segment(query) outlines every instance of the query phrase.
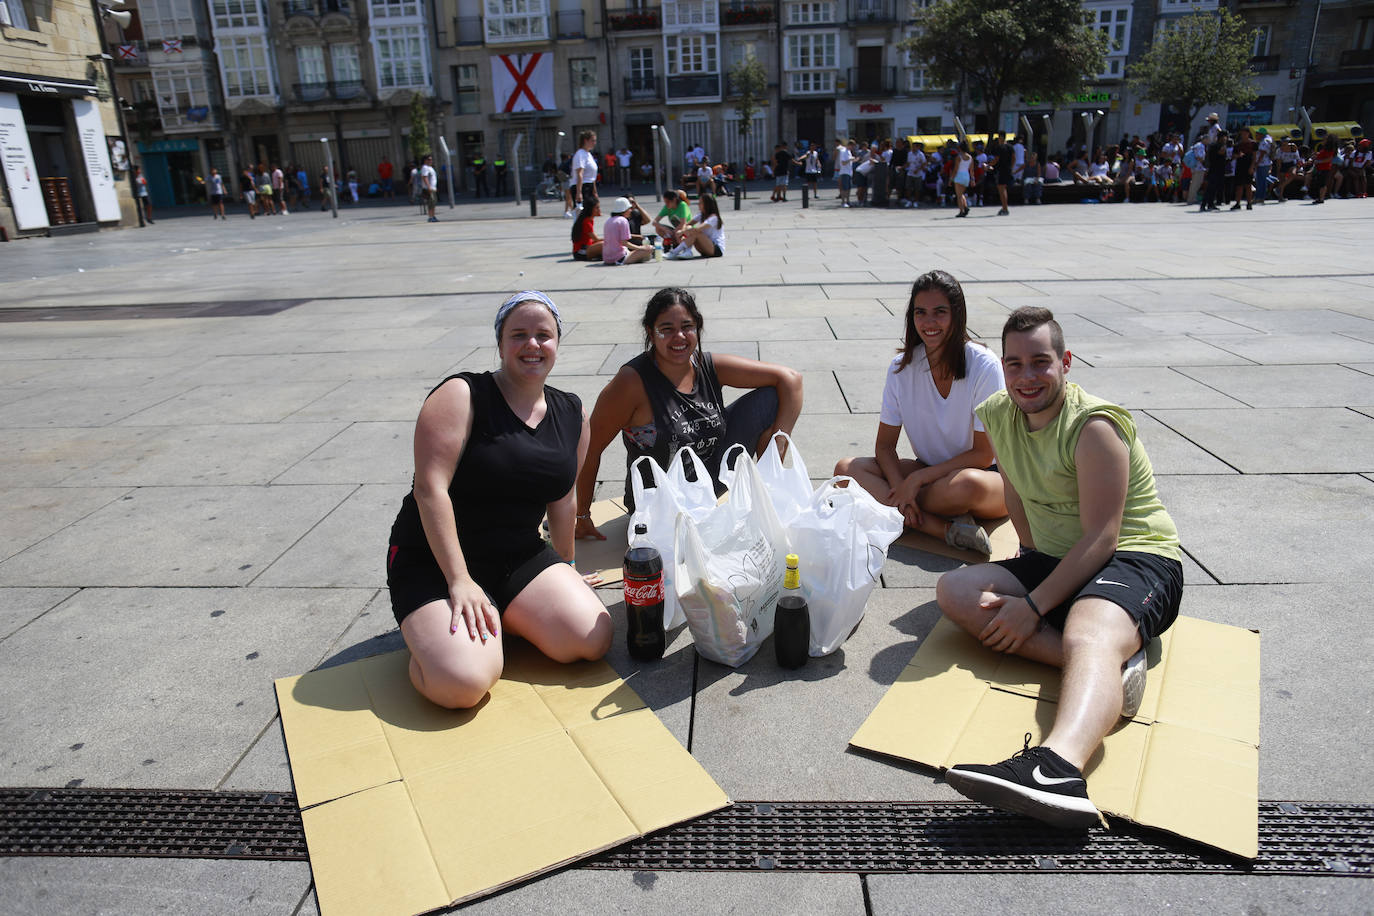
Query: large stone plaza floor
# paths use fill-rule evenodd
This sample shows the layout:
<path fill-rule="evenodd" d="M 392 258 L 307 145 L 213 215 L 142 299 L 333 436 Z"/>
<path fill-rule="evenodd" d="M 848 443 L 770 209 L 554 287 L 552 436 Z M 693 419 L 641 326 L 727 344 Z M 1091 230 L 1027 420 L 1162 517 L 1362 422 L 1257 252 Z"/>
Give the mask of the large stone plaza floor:
<path fill-rule="evenodd" d="M 725 214 L 726 257 L 609 268 L 570 261 L 569 220 L 508 202 L 442 207 L 434 225 L 406 205 L 260 219 L 178 215 L 141 229 L 0 244 L 0 781 L 7 785 L 291 790 L 272 679 L 400 647 L 384 584 L 388 527 L 412 476 L 411 429 L 424 393 L 449 372 L 494 368 L 493 311 L 513 289 L 547 290 L 569 323 L 552 381 L 591 402 L 612 373 L 640 348 L 639 314 L 652 291 L 670 284 L 692 289 L 706 316 L 704 347 L 789 364 L 805 373 L 805 408 L 794 435 L 814 478 L 826 478 L 836 458 L 872 452 L 883 376 L 913 278 L 938 266 L 964 281 L 973 333 L 994 346 L 1008 310 L 1039 303 L 1056 311 L 1074 356 L 1072 380 L 1133 410 L 1186 551 L 1184 613 L 1263 633 L 1260 798 L 1371 803 L 1374 688 L 1368 583 L 1374 564 L 1374 203 L 1356 200 L 1207 214 L 1169 205 L 1045 206 L 955 220 L 953 209 L 839 209 L 830 192 L 803 211 L 796 193 L 785 205 L 756 194 Z M 736 671 L 696 658 L 686 631 L 631 683 L 733 799 L 957 799 L 933 773 L 846 751 L 847 742 L 935 623 L 934 582 L 954 561 L 895 547 L 857 635 L 837 653 L 790 674 L 764 652 Z M 470 906 L 477 913 L 982 913 L 1055 911 L 1371 912 L 1374 885 L 1362 878 L 646 873 L 572 868 Z M 0 858 L 0 913 L 310 914 L 316 907 L 307 863 L 214 860 Z M 617 443 L 602 461 L 601 496 L 618 492 L 624 456 Z M 623 650 L 623 614 L 609 662 L 624 676 L 640 669 Z"/>

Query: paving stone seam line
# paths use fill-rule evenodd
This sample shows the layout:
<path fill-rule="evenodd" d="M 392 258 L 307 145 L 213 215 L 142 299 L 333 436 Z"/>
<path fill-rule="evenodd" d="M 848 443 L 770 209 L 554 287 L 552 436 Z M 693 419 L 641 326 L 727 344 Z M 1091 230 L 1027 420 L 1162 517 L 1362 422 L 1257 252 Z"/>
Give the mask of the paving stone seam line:
<path fill-rule="evenodd" d="M 345 503 L 360 491 L 364 485 L 360 483 L 353 486 L 349 493 L 325 514 L 309 526 L 301 535 L 288 545 L 274 558 L 249 580 L 238 587 L 254 587 L 257 579 L 264 575 L 288 553 L 298 545 L 336 512 Z M 281 486 L 322 486 L 318 484 L 282 484 Z M 264 488 L 273 486 L 265 483 Z M 333 486 L 331 483 L 323 486 Z"/>
<path fill-rule="evenodd" d="M 294 416 L 336 393 L 351 382 L 351 379 L 339 380 L 337 385 L 309 402 L 291 411 L 273 422 L 277 424 L 286 423 Z M 273 478 L 273 482 L 293 469 L 357 424 L 357 420 L 350 420 L 333 435 Z M 306 420 L 306 424 L 320 422 Z M 281 354 L 256 354 L 260 355 L 283 355 Z"/>
<path fill-rule="evenodd" d="M 20 625 L 11 633 L 0 638 L 1 645 L 11 637 L 16 635 L 32 624 L 56 610 L 79 595 L 87 587 L 81 586 L 63 586 L 73 589 L 72 593 L 59 601 L 51 607 L 39 612 L 36 616 Z M 22 588 L 25 586 L 5 586 L 5 588 Z"/>
<path fill-rule="evenodd" d="M 105 503 L 95 507 L 78 518 L 67 524 L 29 544 L 13 554 L 0 558 L 0 565 L 46 542 L 71 526 L 84 521 L 97 512 L 133 494 L 140 487 L 132 487 L 115 495 Z M 70 487 L 51 487 L 51 489 L 73 489 L 88 490 L 92 487 L 68 486 Z M 83 587 L 72 585 L 53 586 L 54 587 Z M 40 489 L 32 487 L 20 487 L 14 489 Z M 9 429 L 24 429 L 15 427 Z"/>
<path fill-rule="evenodd" d="M 865 916 L 873 916 L 873 907 L 868 880 L 871 873 L 860 873 L 859 877 Z"/>
<path fill-rule="evenodd" d="M 701 656 L 693 646 L 693 664 L 691 697 L 689 708 L 688 733 L 686 747 L 687 752 L 691 755 L 693 744 L 695 719 L 698 691 L 698 676 L 700 668 Z"/>
<path fill-rule="evenodd" d="M 1239 475 L 1246 476 L 1266 476 L 1266 474 L 1255 474 L 1247 475 L 1239 468 L 1218 454 L 1210 450 L 1184 433 L 1154 414 L 1150 409 L 1140 411 L 1187 442 L 1218 461 Z M 1170 474 L 1160 476 L 1192 476 L 1186 475 Z M 1211 476 L 1205 474 L 1201 476 Z"/>

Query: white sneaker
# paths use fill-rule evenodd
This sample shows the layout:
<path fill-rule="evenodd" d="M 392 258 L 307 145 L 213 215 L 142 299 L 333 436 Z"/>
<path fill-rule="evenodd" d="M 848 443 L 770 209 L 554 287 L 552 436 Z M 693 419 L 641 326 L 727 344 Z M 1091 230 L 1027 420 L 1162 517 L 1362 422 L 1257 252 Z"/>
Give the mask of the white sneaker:
<path fill-rule="evenodd" d="M 1122 678 L 1123 698 L 1121 717 L 1132 718 L 1138 711 L 1143 697 L 1146 681 L 1147 659 L 1145 645 L 1124 664 Z"/>
<path fill-rule="evenodd" d="M 571 210 L 566 210 L 564 214 L 564 218 L 575 218 L 575 213 Z"/>

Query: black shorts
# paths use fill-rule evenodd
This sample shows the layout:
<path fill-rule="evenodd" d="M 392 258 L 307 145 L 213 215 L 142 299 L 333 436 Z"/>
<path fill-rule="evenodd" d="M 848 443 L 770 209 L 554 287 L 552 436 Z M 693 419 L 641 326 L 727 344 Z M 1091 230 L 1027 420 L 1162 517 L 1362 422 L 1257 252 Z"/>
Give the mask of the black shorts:
<path fill-rule="evenodd" d="M 1158 555 L 1133 551 L 1118 551 L 1072 598 L 1045 612 L 1046 622 L 1062 631 L 1073 602 L 1084 597 L 1103 598 L 1121 607 L 1132 618 L 1146 643 L 1167 630 L 1176 619 L 1181 601 L 1183 585 L 1182 565 L 1179 561 Z M 1035 551 L 1028 551 L 1020 556 L 995 562 L 1012 573 L 1029 592 L 1041 584 L 1058 565 L 1060 559 Z"/>
<path fill-rule="evenodd" d="M 446 599 L 449 594 L 448 584 L 436 560 L 428 549 L 406 549 L 390 544 L 387 557 L 387 580 L 394 616 L 399 625 L 405 617 L 425 604 Z M 538 549 L 532 554 L 499 562 L 481 563 L 469 560 L 469 572 L 502 614 L 514 599 L 544 570 L 563 561 L 549 545 L 541 541 Z"/>

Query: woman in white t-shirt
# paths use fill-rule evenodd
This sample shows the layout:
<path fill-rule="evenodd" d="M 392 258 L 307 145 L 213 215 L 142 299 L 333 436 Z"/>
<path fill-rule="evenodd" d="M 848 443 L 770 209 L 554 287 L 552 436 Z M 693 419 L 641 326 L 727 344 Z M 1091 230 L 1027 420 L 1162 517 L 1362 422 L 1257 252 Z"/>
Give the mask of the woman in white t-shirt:
<path fill-rule="evenodd" d="M 699 205 L 699 214 L 680 235 L 680 243 L 664 256 L 673 259 L 692 258 L 694 250 L 706 258 L 722 257 L 725 249 L 725 235 L 723 231 L 723 222 L 715 195 L 701 192 L 698 197 Z"/>
<path fill-rule="evenodd" d="M 875 446 L 876 457 L 847 457 L 836 464 L 834 474 L 850 476 L 882 502 L 901 510 L 908 526 L 942 539 L 951 546 L 991 554 L 990 540 L 976 520 L 999 518 L 1007 515 L 1002 480 L 994 465 L 994 451 L 974 408 L 1004 386 L 999 358 L 968 337 L 965 299 L 959 282 L 946 271 L 934 270 L 920 276 L 913 285 L 905 317 L 904 346 L 888 367 Z M 903 428 L 917 460 L 898 457 L 897 446 Z"/>
<path fill-rule="evenodd" d="M 597 192 L 597 184 L 598 167 L 596 156 L 590 151 L 596 146 L 597 136 L 594 131 L 586 130 L 579 135 L 579 147 L 573 156 L 571 165 L 574 199 L 574 203 L 581 204 L 585 199 L 599 196 Z"/>

